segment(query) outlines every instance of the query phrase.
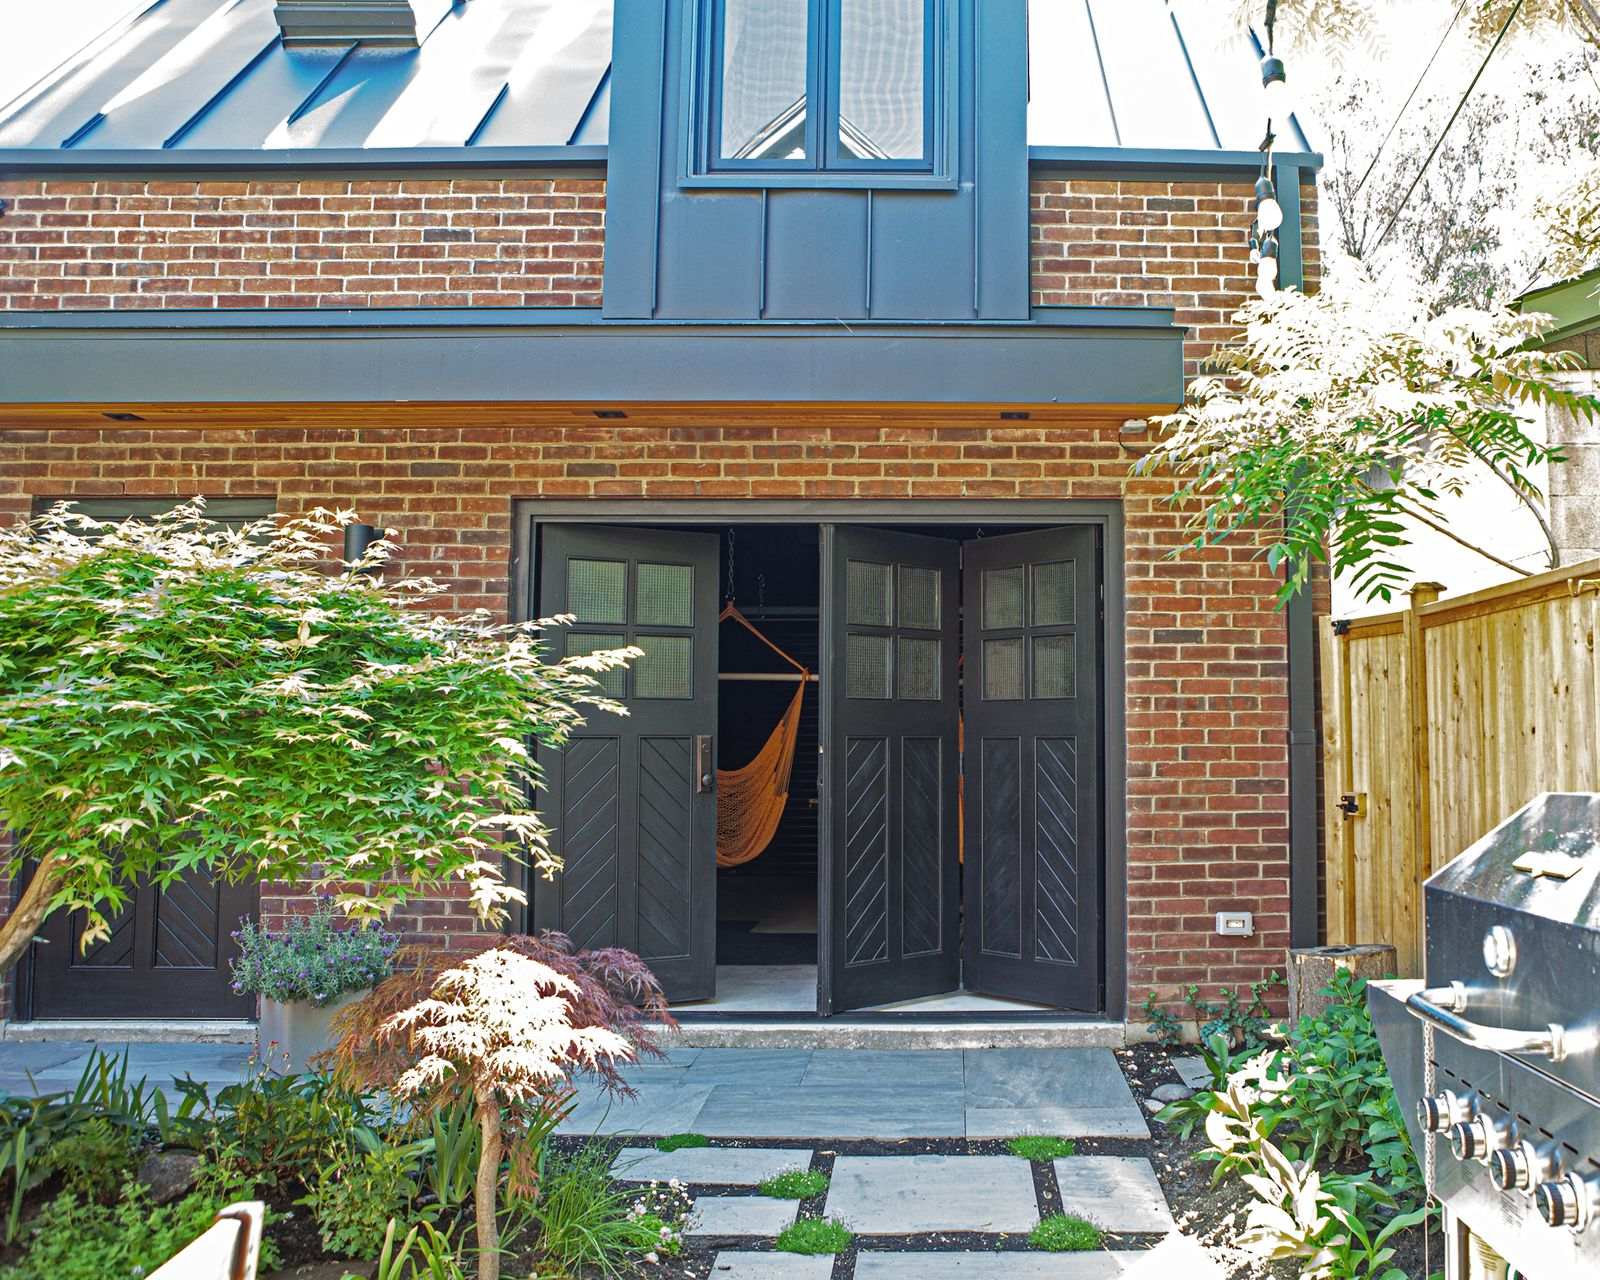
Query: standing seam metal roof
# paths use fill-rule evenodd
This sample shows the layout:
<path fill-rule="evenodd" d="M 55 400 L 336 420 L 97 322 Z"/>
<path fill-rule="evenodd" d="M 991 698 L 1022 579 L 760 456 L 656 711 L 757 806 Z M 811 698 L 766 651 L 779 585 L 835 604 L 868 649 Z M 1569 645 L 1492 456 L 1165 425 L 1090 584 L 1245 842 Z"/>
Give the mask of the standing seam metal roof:
<path fill-rule="evenodd" d="M 0 147 L 55 152 L 270 152 L 369 151 L 375 160 L 396 149 L 502 147 L 595 147 L 608 141 L 612 0 L 415 0 L 421 44 L 413 50 L 362 46 L 285 49 L 273 15 L 273 0 L 156 0 L 108 30 L 12 103 L 0 107 Z M 1255 150 L 1263 134 L 1254 52 L 1244 40 L 1215 47 L 1201 0 L 1030 0 L 1030 145 L 1243 152 Z M 1297 128 L 1290 144 L 1309 150 Z"/>

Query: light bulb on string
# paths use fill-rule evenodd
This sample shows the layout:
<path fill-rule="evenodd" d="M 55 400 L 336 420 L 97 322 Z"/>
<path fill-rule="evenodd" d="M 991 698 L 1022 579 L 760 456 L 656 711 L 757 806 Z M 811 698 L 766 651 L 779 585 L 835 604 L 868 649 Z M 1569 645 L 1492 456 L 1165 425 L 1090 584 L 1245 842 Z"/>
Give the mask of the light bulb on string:
<path fill-rule="evenodd" d="M 1283 225 L 1284 217 L 1283 210 L 1277 198 L 1274 183 L 1264 174 L 1255 184 L 1255 188 L 1257 223 L 1263 232 L 1274 232 Z"/>
<path fill-rule="evenodd" d="M 1287 129 L 1294 107 L 1287 80 L 1285 63 L 1279 58 L 1270 54 L 1261 61 L 1261 68 L 1264 102 L 1267 113 L 1271 120 L 1275 132 L 1282 132 Z"/>
<path fill-rule="evenodd" d="M 1279 242 L 1277 236 L 1270 233 L 1263 237 L 1260 246 L 1260 259 L 1257 265 L 1257 291 L 1262 298 L 1268 298 L 1276 291 L 1279 278 Z"/>

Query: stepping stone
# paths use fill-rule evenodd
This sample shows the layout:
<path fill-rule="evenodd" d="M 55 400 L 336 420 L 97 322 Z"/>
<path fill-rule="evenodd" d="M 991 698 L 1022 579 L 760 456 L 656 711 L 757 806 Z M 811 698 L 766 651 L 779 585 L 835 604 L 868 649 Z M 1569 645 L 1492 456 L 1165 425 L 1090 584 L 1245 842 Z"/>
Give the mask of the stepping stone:
<path fill-rule="evenodd" d="M 1174 1057 L 1171 1064 L 1184 1084 L 1192 1090 L 1210 1090 L 1213 1084 L 1211 1072 L 1202 1058 L 1196 1056 Z"/>
<path fill-rule="evenodd" d="M 558 1129 L 558 1133 L 584 1136 L 597 1135 L 668 1134 L 699 1131 L 696 1120 L 715 1086 L 690 1087 L 672 1081 L 677 1072 L 662 1072 L 663 1082 L 636 1083 L 636 1097 L 622 1099 L 611 1097 L 595 1086 L 579 1086 L 579 1103 Z"/>
<path fill-rule="evenodd" d="M 631 1182 L 668 1181 L 675 1178 L 690 1185 L 756 1186 L 785 1170 L 810 1167 L 812 1150 L 782 1150 L 751 1148 L 707 1148 L 703 1147 L 664 1152 L 649 1148 L 623 1148 L 611 1166 L 611 1175 L 619 1181 Z"/>
<path fill-rule="evenodd" d="M 1084 1218 L 1108 1232 L 1168 1233 L 1177 1229 L 1151 1162 L 1141 1157 L 1103 1156 L 1078 1156 L 1053 1161 L 1064 1213 Z"/>
<path fill-rule="evenodd" d="M 983 1253 L 901 1253 L 864 1251 L 859 1253 L 854 1273 L 855 1280 L 1112 1280 L 1131 1268 L 1134 1259 L 1148 1258 L 1149 1254 L 1108 1252 L 1050 1253 L 991 1252 Z"/>
<path fill-rule="evenodd" d="M 1149 1129 L 1113 1055 L 1106 1049 L 1082 1048 L 1074 1049 L 1008 1049 L 966 1053 L 965 1108 L 966 1136 L 970 1139 L 1006 1138 L 1026 1133 L 1043 1133 L 1065 1137 L 1148 1138 Z"/>
<path fill-rule="evenodd" d="M 759 1139 L 879 1139 L 961 1137 L 965 1134 L 962 1094 L 959 1088 L 909 1089 L 903 1081 L 874 1087 L 822 1085 L 784 1089 L 721 1086 L 715 1087 L 691 1128 L 708 1136 Z M 686 1076 L 691 1082 L 697 1077 L 694 1068 Z"/>
<path fill-rule="evenodd" d="M 695 1199 L 687 1235 L 719 1237 L 736 1236 L 775 1237 L 798 1217 L 799 1201 L 782 1200 L 759 1196 L 705 1196 Z"/>
<path fill-rule="evenodd" d="M 1031 1168 L 1027 1162 L 1013 1156 L 917 1156 L 862 1157 L 840 1156 L 835 1162 L 824 1215 L 842 1220 L 854 1233 L 867 1235 L 898 1235 L 953 1231 L 1025 1234 L 1039 1222 Z"/>
<path fill-rule="evenodd" d="M 803 1255 L 774 1252 L 733 1252 L 718 1252 L 710 1273 L 712 1280 L 830 1280 L 834 1263 L 833 1255 Z"/>

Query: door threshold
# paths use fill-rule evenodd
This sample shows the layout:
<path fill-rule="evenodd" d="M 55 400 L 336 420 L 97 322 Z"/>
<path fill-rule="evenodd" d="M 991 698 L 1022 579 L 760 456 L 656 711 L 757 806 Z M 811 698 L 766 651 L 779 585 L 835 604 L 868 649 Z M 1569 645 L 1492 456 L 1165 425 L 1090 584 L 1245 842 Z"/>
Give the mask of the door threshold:
<path fill-rule="evenodd" d="M 801 1020 L 744 1016 L 684 1018 L 668 1043 L 675 1048 L 772 1048 L 890 1050 L 954 1050 L 1000 1048 L 1122 1048 L 1126 1042 L 1126 1024 L 1072 1014 L 1049 1018 L 1003 1019 L 946 1016 L 936 1019 L 873 1015 L 855 1015 Z"/>
<path fill-rule="evenodd" d="M 28 1021 L 8 1021 L 0 1024 L 0 1040 L 15 1042 L 69 1041 L 219 1044 L 253 1045 L 256 1038 L 256 1023 L 251 1020 L 220 1019 L 190 1020 L 164 1019 L 39 1019 Z"/>

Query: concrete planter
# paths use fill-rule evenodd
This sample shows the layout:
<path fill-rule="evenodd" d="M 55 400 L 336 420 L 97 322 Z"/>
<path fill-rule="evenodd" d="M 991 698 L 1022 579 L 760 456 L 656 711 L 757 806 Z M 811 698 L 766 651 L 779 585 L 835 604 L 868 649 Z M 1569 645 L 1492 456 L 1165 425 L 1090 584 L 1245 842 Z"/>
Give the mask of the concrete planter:
<path fill-rule="evenodd" d="M 351 992 L 320 1008 L 308 1001 L 279 1002 L 262 996 L 257 1029 L 257 1054 L 265 1065 L 274 1072 L 286 1074 L 301 1074 L 312 1070 L 308 1062 L 310 1057 L 333 1046 L 332 1020 L 340 1010 L 364 996 L 367 992 Z"/>

